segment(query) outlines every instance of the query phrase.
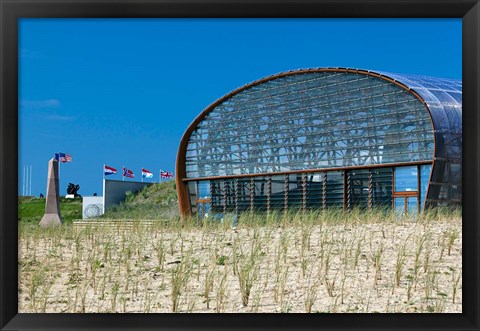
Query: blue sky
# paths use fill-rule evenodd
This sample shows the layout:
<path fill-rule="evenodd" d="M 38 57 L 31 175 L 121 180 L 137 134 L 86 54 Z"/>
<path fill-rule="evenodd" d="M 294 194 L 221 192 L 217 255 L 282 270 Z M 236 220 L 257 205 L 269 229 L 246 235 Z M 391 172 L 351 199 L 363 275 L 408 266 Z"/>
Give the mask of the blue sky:
<path fill-rule="evenodd" d="M 265 76 L 294 69 L 316 67 L 347 67 L 461 79 L 461 19 L 19 19 L 19 195 L 23 193 L 23 170 L 25 165 L 32 165 L 32 195 L 45 194 L 48 162 L 55 152 L 70 153 L 74 162 L 61 164 L 60 190 L 63 195 L 69 182 L 80 184 L 79 194 L 86 195 L 102 192 L 103 163 L 120 170 L 123 165 L 135 172 L 136 180 L 140 180 L 140 169 L 144 167 L 153 172 L 157 182 L 159 169 L 174 171 L 176 154 L 180 140 L 186 128 L 201 111 L 217 99 L 236 88 Z M 119 170 L 111 179 L 123 179 Z"/>

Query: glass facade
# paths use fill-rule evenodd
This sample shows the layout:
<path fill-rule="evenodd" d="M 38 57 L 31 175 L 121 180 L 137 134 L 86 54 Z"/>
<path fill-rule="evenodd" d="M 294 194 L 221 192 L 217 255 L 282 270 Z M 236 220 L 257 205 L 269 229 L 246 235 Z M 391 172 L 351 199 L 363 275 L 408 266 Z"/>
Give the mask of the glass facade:
<path fill-rule="evenodd" d="M 212 210 L 224 212 L 264 211 L 293 209 L 342 208 L 405 207 L 409 210 L 423 208 L 425 202 L 442 203 L 461 202 L 461 82 L 438 79 L 341 69 L 314 69 L 276 75 L 250 84 L 233 92 L 216 102 L 200 115 L 186 135 L 181 148 L 185 162 L 177 173 L 185 173 L 182 179 L 187 185 L 191 211 L 196 211 L 195 193 L 198 199 L 208 196 L 202 193 L 208 191 Z"/>
<path fill-rule="evenodd" d="M 193 178 L 279 172 L 296 170 L 353 166 L 431 160 L 434 152 L 434 140 L 431 120 L 424 106 L 414 95 L 390 82 L 370 76 L 359 74 L 325 72 L 282 77 L 254 86 L 231 97 L 214 108 L 193 131 L 187 145 L 186 156 L 186 168 L 187 178 Z"/>
<path fill-rule="evenodd" d="M 406 75 L 387 73 L 381 73 L 405 84 L 421 96 L 428 108 L 433 120 L 436 145 L 435 160 L 433 171 L 427 198 L 432 205 L 440 205 L 461 204 L 462 194 L 462 180 L 461 176 L 462 152 L 462 81 L 441 78 Z"/>
<path fill-rule="evenodd" d="M 190 181 L 189 191 L 198 192 L 198 212 L 212 210 L 219 213 L 226 213 L 230 212 L 239 213 L 247 211 L 266 212 L 276 210 L 284 211 L 288 209 L 299 210 L 334 208 L 350 210 L 355 209 L 390 208 L 394 207 L 405 212 L 416 212 L 424 207 L 426 192 L 432 164 L 396 167 L 367 168 L 347 170 L 338 170 L 278 175 L 256 176 L 206 181 Z"/>

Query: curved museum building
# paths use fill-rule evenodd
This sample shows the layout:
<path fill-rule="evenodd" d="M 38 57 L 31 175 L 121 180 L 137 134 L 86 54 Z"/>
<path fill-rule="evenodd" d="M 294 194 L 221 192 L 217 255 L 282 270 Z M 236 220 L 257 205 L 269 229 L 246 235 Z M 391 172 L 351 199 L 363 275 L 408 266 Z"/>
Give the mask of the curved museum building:
<path fill-rule="evenodd" d="M 181 141 L 176 162 L 176 184 L 181 214 L 185 215 L 210 210 L 221 213 L 230 212 L 285 210 L 295 208 L 303 210 L 330 208 L 394 208 L 402 212 L 420 211 L 429 206 L 461 204 L 462 194 L 461 174 L 462 154 L 462 82 L 457 80 L 343 68 L 316 68 L 285 72 L 264 78 L 241 87 L 218 99 L 197 116 L 187 129 Z"/>

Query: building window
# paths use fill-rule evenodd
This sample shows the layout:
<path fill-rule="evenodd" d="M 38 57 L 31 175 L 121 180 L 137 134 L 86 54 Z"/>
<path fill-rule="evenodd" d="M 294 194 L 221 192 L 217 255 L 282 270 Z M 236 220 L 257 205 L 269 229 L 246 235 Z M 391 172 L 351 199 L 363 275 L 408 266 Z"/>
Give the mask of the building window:
<path fill-rule="evenodd" d="M 418 191 L 418 166 L 407 166 L 405 167 L 395 167 L 395 191 L 398 192 L 410 192 L 408 191 L 414 192 Z"/>

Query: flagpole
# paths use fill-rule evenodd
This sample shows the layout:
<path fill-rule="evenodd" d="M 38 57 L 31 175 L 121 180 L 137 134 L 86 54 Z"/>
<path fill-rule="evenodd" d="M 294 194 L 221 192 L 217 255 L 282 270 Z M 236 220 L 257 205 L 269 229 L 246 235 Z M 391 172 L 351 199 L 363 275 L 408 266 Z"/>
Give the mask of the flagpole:
<path fill-rule="evenodd" d="M 28 196 L 28 166 L 25 166 L 25 179 L 24 177 L 25 185 L 25 196 Z"/>
<path fill-rule="evenodd" d="M 22 195 L 25 196 L 25 171 L 26 169 L 24 164 L 23 174 L 23 178 L 22 191 Z"/>
<path fill-rule="evenodd" d="M 30 177 L 29 175 L 30 183 L 30 196 L 32 196 L 32 188 L 31 190 L 32 186 L 32 172 L 33 168 L 31 164 L 30 166 Z"/>
<path fill-rule="evenodd" d="M 31 178 L 30 166 L 28 164 L 27 167 L 27 174 L 26 191 L 26 195 L 29 196 L 30 196 L 29 191 L 30 193 L 30 187 L 29 185 Z"/>
<path fill-rule="evenodd" d="M 60 177 L 61 179 L 60 174 L 60 167 L 61 169 L 60 164 L 61 164 L 60 159 L 60 154 L 59 157 L 57 161 L 58 161 L 58 174 L 59 186 L 62 186 L 60 184 Z M 60 187 L 59 188 L 60 191 Z"/>
<path fill-rule="evenodd" d="M 105 164 L 103 164 L 104 169 L 103 172 L 103 181 L 105 178 Z"/>
<path fill-rule="evenodd" d="M 26 177 L 25 192 L 26 196 L 28 196 L 28 185 L 29 171 L 29 167 L 27 164 L 26 169 Z"/>
<path fill-rule="evenodd" d="M 123 165 L 122 167 L 122 181 L 124 181 L 125 175 L 124 177 L 125 174 L 125 170 L 124 172 L 125 167 Z"/>
<path fill-rule="evenodd" d="M 141 181 L 143 184 L 143 168 L 141 171 Z"/>

